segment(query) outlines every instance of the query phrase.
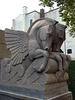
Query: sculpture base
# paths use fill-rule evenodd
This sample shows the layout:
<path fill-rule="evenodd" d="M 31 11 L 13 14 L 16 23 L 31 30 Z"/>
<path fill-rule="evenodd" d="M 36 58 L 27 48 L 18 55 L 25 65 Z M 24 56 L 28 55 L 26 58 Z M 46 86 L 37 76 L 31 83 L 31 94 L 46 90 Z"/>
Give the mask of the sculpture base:
<path fill-rule="evenodd" d="M 47 100 L 47 99 L 54 100 L 60 100 L 60 99 L 56 99 L 54 98 L 59 98 L 63 97 L 62 94 L 63 96 L 64 94 L 64 98 L 68 98 L 69 95 L 69 98 L 71 98 L 71 93 L 68 92 L 68 87 L 66 83 L 67 82 L 63 82 L 61 83 L 52 84 L 48 85 L 45 85 L 45 88 L 43 90 L 39 90 L 33 89 L 22 87 L 17 86 L 13 86 L 2 84 L 0 84 L 0 100 L 4 100 L 4 98 L 5 97 L 6 98 L 10 98 L 10 100 L 40 100 L 38 99 Z M 73 99 L 61 99 L 63 100 L 71 100 Z M 5 99 L 5 100 L 9 100 L 7 99 Z"/>
<path fill-rule="evenodd" d="M 20 95 L 15 97 L 6 95 L 0 94 L 0 100 L 40 100 L 38 98 L 26 97 L 25 98 L 22 94 L 20 98 Z M 43 100 L 73 100 L 72 95 L 72 94 L 69 90 L 69 92 L 59 95 L 53 97 L 48 99 L 40 99 Z M 15 93 L 15 95 L 16 95 L 16 94 Z"/>

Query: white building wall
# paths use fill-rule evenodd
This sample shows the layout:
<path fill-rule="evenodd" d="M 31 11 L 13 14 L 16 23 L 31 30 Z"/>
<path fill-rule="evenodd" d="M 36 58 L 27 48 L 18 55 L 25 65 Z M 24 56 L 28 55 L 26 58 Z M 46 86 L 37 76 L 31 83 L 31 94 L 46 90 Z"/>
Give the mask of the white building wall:
<path fill-rule="evenodd" d="M 75 38 L 70 37 L 68 31 L 67 33 L 66 36 L 67 34 L 66 39 L 66 53 L 72 57 L 72 59 L 74 59 L 75 61 Z M 68 54 L 67 50 L 70 49 L 72 50 L 72 53 Z"/>
<path fill-rule="evenodd" d="M 21 30 L 25 31 L 25 26 L 24 28 L 25 24 L 24 21 L 25 23 L 25 18 L 24 14 L 22 14 L 20 15 L 16 18 L 14 19 L 14 23 L 13 27 L 14 25 L 13 29 L 16 30 Z"/>
<path fill-rule="evenodd" d="M 17 17 L 13 20 L 13 24 L 12 29 L 17 30 L 21 30 L 27 32 L 27 31 L 30 26 L 30 21 L 32 18 L 32 22 L 33 22 L 38 19 L 40 18 L 40 13 L 36 12 L 38 11 L 33 11 L 33 12 L 25 14 L 22 14 Z"/>
<path fill-rule="evenodd" d="M 65 45 L 66 50 L 66 54 L 70 55 L 72 59 L 74 59 L 75 61 L 75 38 L 72 38 L 69 34 L 69 29 L 71 28 L 67 27 L 66 32 L 66 47 Z M 68 49 L 71 49 L 72 51 L 73 52 L 69 54 L 68 51 Z"/>
<path fill-rule="evenodd" d="M 49 12 L 45 13 L 45 17 L 50 18 L 56 20 L 62 24 L 63 24 L 66 25 L 64 24 L 66 23 L 62 22 L 62 18 L 60 17 L 59 16 L 59 9 L 58 8 Z"/>
<path fill-rule="evenodd" d="M 33 22 L 38 19 L 40 18 L 40 14 L 38 12 L 34 11 L 34 12 L 26 14 L 26 20 L 25 18 L 26 26 L 26 30 L 24 31 L 28 32 L 27 31 L 30 26 L 30 21 L 32 18 L 32 22 Z"/>

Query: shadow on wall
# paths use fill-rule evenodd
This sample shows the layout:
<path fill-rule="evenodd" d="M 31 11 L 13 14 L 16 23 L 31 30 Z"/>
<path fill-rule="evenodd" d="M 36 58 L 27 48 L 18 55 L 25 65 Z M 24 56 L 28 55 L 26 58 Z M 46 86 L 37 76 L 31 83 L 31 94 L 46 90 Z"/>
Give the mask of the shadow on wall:
<path fill-rule="evenodd" d="M 0 30 L 0 63 L 2 59 L 5 58 L 10 58 L 11 57 L 11 53 L 10 52 L 6 47 L 5 42 L 4 31 L 2 30 Z"/>

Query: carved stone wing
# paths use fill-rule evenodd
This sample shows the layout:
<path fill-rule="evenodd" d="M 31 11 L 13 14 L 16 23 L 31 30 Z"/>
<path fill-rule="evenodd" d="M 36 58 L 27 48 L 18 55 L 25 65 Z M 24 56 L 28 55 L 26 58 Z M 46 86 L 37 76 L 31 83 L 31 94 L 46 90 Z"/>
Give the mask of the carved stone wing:
<path fill-rule="evenodd" d="M 7 48 L 11 51 L 12 56 L 11 57 L 12 64 L 15 65 L 23 62 L 22 61 L 24 58 L 25 60 L 25 58 L 28 54 L 28 44 L 29 46 L 28 38 L 28 34 L 27 36 L 26 32 L 21 31 L 17 31 L 8 29 L 5 29 L 5 39 Z"/>

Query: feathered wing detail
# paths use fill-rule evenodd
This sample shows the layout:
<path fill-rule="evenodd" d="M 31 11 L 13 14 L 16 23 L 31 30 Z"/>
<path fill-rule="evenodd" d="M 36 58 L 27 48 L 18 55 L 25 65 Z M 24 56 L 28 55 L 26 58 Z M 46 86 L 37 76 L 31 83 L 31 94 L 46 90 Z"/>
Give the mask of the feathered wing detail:
<path fill-rule="evenodd" d="M 25 58 L 28 54 L 28 47 L 29 43 L 28 38 L 28 34 L 26 34 L 26 33 L 22 31 L 18 31 L 7 29 L 5 29 L 5 39 L 7 48 L 11 51 L 12 57 L 11 55 L 12 64 L 15 65 L 23 62 L 22 61 L 24 58 L 25 60 Z"/>

